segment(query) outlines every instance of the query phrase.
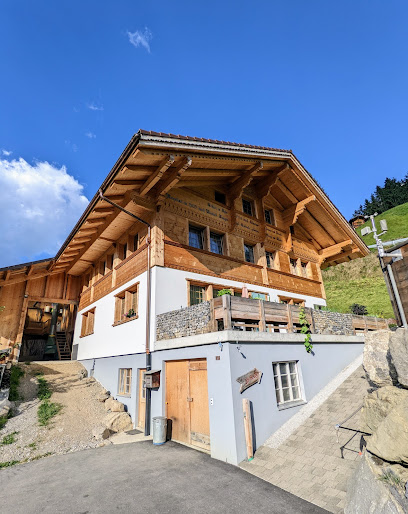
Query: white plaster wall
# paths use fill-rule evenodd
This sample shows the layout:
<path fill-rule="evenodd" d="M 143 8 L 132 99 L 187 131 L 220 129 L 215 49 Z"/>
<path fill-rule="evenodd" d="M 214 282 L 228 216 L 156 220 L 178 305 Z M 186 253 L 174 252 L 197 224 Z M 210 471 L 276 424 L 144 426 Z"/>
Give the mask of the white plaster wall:
<path fill-rule="evenodd" d="M 81 360 L 121 355 L 140 353 L 145 352 L 146 320 L 146 272 L 123 285 L 116 289 L 108 295 L 90 305 L 78 313 L 75 328 L 73 344 L 79 344 L 77 359 Z M 115 301 L 115 295 L 121 291 L 126 289 L 138 281 L 139 283 L 139 289 L 138 318 L 117 326 L 113 326 L 114 321 Z M 94 334 L 80 338 L 82 320 L 80 315 L 87 311 L 95 306 Z M 152 329 L 154 326 L 154 321 L 155 317 L 153 308 L 152 313 Z"/>
<path fill-rule="evenodd" d="M 155 267 L 157 284 L 156 314 L 160 314 L 182 308 L 187 307 L 187 279 L 202 281 L 207 283 L 229 287 L 241 288 L 246 285 L 248 290 L 261 293 L 266 293 L 270 295 L 270 301 L 279 301 L 278 296 L 288 296 L 305 300 L 305 306 L 313 308 L 314 305 L 326 305 L 326 301 L 323 299 L 271 288 L 249 284 L 242 282 L 220 279 L 220 278 L 168 268 L 160 267 Z"/>

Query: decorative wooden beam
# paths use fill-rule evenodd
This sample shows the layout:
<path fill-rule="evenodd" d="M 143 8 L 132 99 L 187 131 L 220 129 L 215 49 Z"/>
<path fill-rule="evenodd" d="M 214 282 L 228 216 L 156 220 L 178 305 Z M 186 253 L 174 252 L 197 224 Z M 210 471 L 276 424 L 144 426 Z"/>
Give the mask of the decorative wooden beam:
<path fill-rule="evenodd" d="M 85 222 L 86 225 L 90 225 L 95 226 L 101 225 L 105 223 L 105 221 L 100 219 L 87 219 Z M 86 229 L 86 226 L 85 227 Z"/>
<path fill-rule="evenodd" d="M 139 192 L 140 196 L 145 196 L 156 184 L 162 177 L 164 173 L 168 170 L 173 163 L 174 163 L 175 159 L 174 155 L 167 155 L 162 161 L 154 172 L 146 181 L 142 186 Z"/>
<path fill-rule="evenodd" d="M 300 215 L 304 213 L 309 203 L 314 201 L 317 199 L 313 194 L 305 199 L 286 209 L 282 213 L 282 217 L 285 228 L 292 226 L 297 222 Z"/>
<path fill-rule="evenodd" d="M 115 179 L 114 182 L 115 185 L 126 186 L 135 186 L 140 185 L 143 181 L 135 179 Z"/>
<path fill-rule="evenodd" d="M 121 201 L 124 200 L 125 196 L 125 195 L 121 194 L 123 195 L 112 193 L 104 193 L 104 197 L 105 196 L 112 201 L 116 202 L 116 203 Z"/>
<path fill-rule="evenodd" d="M 112 207 L 101 207 L 99 208 L 95 208 L 93 211 L 93 213 L 98 214 L 103 214 L 103 215 L 107 214 L 111 214 L 114 210 L 114 208 Z"/>
<path fill-rule="evenodd" d="M 26 276 L 28 277 L 32 274 L 34 267 L 33 269 L 33 265 L 31 265 L 29 266 L 28 267 L 26 272 Z"/>
<path fill-rule="evenodd" d="M 353 242 L 350 238 L 350 240 L 346 240 L 344 241 L 323 249 L 319 251 L 319 255 L 321 259 L 322 262 L 327 259 L 338 254 L 338 253 L 342 251 L 343 248 L 349 246 L 353 244 Z"/>
<path fill-rule="evenodd" d="M 163 183 L 159 183 L 157 187 L 156 196 L 156 201 L 158 205 L 162 205 L 164 201 L 166 193 L 176 184 L 181 180 L 183 173 L 192 165 L 192 160 L 190 156 L 186 156 L 183 160 L 177 167 L 174 171 L 172 171 L 167 179 Z"/>
<path fill-rule="evenodd" d="M 248 170 L 247 170 L 236 180 L 231 184 L 228 196 L 230 204 L 231 204 L 242 195 L 244 188 L 248 186 L 252 180 L 254 176 L 254 174 L 263 168 L 263 164 L 262 161 L 259 161 Z"/>
<path fill-rule="evenodd" d="M 8 281 L 10 277 L 11 271 L 9 268 L 5 273 L 4 276 L 3 281 L 4 283 Z"/>
<path fill-rule="evenodd" d="M 291 202 L 296 203 L 299 201 L 294 195 L 283 183 L 280 179 L 279 177 L 278 177 L 275 184 L 276 184 L 287 197 Z"/>
<path fill-rule="evenodd" d="M 50 274 L 50 272 L 46 270 L 42 272 L 32 273 L 28 279 L 27 275 L 25 273 L 13 278 L 8 279 L 7 281 L 3 279 L 4 280 L 0 280 L 0 287 L 2 286 L 6 286 L 11 285 L 17 283 L 23 282 L 27 280 L 34 280 L 38 278 L 41 278 Z"/>
<path fill-rule="evenodd" d="M 144 197 L 139 194 L 135 192 L 131 192 L 130 195 L 131 200 L 137 205 L 141 207 L 150 211 L 155 211 L 156 207 L 156 205 L 154 201 L 149 197 Z"/>
<path fill-rule="evenodd" d="M 360 252 L 360 249 L 357 247 L 345 252 L 344 251 L 336 254 L 327 258 L 322 261 L 321 260 L 321 264 L 325 263 L 325 264 L 342 259 L 346 257 L 350 257 L 355 254 Z"/>
<path fill-rule="evenodd" d="M 272 171 L 269 176 L 261 180 L 255 187 L 256 193 L 259 198 L 263 198 L 269 194 L 272 187 L 276 184 L 279 177 L 282 173 L 291 167 L 286 163 L 276 170 Z"/>
<path fill-rule="evenodd" d="M 82 237 L 74 237 L 73 242 L 76 243 L 81 243 L 86 242 L 90 240 L 90 237 L 88 236 L 84 236 Z"/>
<path fill-rule="evenodd" d="M 100 236 L 99 239 L 102 240 L 112 243 L 115 243 L 116 241 L 116 240 L 102 236 Z"/>

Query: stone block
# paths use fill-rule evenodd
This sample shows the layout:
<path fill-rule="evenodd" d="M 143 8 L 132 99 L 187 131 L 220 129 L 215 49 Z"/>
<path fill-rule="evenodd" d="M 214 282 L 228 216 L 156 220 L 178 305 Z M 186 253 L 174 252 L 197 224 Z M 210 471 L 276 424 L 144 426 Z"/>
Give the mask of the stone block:
<path fill-rule="evenodd" d="M 396 370 L 398 383 L 402 386 L 408 388 L 408 330 L 399 327 L 395 332 L 391 332 L 389 347 L 392 363 Z"/>
<path fill-rule="evenodd" d="M 391 356 L 389 348 L 390 339 L 392 332 L 388 330 L 377 330 L 379 331 L 368 332 L 365 336 L 365 341 L 363 357 L 363 367 L 366 373 L 367 378 L 370 383 L 378 387 L 383 387 L 389 385 L 393 385 L 397 384 L 397 374 L 394 366 L 391 361 Z"/>
<path fill-rule="evenodd" d="M 361 417 L 361 430 L 372 434 L 375 432 L 379 425 L 386 417 L 393 408 L 406 398 L 408 398 L 408 391 L 392 386 L 386 386 L 369 393 L 365 397 Z"/>

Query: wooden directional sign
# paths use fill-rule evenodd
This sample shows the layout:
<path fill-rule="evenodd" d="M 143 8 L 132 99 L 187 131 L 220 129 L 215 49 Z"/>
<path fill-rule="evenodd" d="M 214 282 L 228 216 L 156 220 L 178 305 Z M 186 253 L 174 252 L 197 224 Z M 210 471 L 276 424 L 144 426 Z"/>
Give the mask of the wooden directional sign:
<path fill-rule="evenodd" d="M 254 369 L 243 375 L 237 378 L 236 381 L 241 385 L 240 389 L 240 393 L 241 393 L 256 383 L 260 383 L 262 375 L 262 374 L 263 373 L 255 368 Z"/>

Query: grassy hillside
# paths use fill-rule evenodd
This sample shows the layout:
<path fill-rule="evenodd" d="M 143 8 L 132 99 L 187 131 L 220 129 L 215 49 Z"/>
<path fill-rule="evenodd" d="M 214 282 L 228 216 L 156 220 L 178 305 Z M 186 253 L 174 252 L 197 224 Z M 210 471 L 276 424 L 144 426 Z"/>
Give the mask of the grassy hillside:
<path fill-rule="evenodd" d="M 323 277 L 327 298 L 327 305 L 330 310 L 341 312 L 350 312 L 349 307 L 354 303 L 358 303 L 366 306 L 369 315 L 394 318 L 394 314 L 392 308 L 383 276 L 379 264 L 376 254 L 371 254 L 366 257 L 331 267 L 323 271 Z"/>
<path fill-rule="evenodd" d="M 380 231 L 380 225 L 379 223 L 380 219 L 386 219 L 388 224 L 388 232 L 382 236 L 382 240 L 385 241 L 408 237 L 408 203 L 405 203 L 389 210 L 377 216 L 376 221 L 377 230 Z M 362 237 L 362 238 L 367 245 L 375 244 L 375 242 L 372 233 Z M 361 236 L 361 229 L 367 226 L 371 226 L 371 220 L 356 229 L 357 233 Z"/>

